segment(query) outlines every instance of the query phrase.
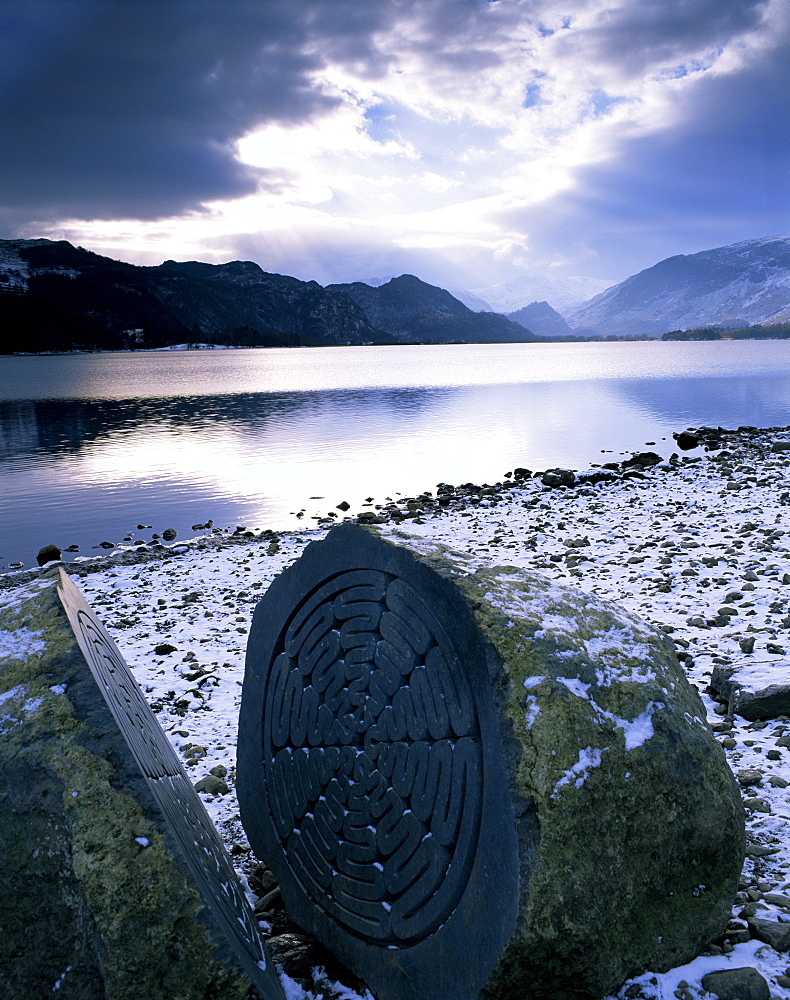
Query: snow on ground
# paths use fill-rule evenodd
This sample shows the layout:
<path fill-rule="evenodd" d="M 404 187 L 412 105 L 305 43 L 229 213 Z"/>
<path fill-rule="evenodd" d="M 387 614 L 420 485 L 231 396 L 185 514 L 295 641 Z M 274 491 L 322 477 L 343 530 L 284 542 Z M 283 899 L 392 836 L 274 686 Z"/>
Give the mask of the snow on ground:
<path fill-rule="evenodd" d="M 754 768 L 763 775 L 759 784 L 744 787 L 749 847 L 732 927 L 734 940 L 745 936 L 742 912 L 790 923 L 790 749 L 781 742 L 790 725 L 786 718 L 754 723 L 728 719 L 706 692 L 712 666 L 760 661 L 760 677 L 788 681 L 790 630 L 790 512 L 789 451 L 771 452 L 771 442 L 790 433 L 776 430 L 729 441 L 726 450 L 659 466 L 613 484 L 560 490 L 543 487 L 538 479 L 444 490 L 445 506 L 427 494 L 378 511 L 392 520 L 379 526 L 386 537 L 405 531 L 421 540 L 446 544 L 468 555 L 473 566 L 512 565 L 525 567 L 612 601 L 671 634 L 735 773 Z M 324 536 L 329 522 L 305 530 L 199 541 L 175 547 L 160 559 L 126 565 L 116 560 L 71 563 L 67 568 L 117 642 L 194 781 L 222 764 L 230 791 L 220 795 L 201 795 L 243 877 L 255 869 L 240 823 L 234 791 L 235 740 L 247 636 L 255 603 L 275 576 L 298 557 L 307 542 Z M 756 967 L 770 983 L 772 997 L 790 999 L 789 958 L 756 940 L 743 940 L 663 975 L 649 972 L 625 984 L 616 997 L 673 998 L 705 997 L 699 980 L 712 969 Z M 286 977 L 289 997 L 334 996 L 357 1000 L 366 994 L 316 979 L 313 994 Z M 14 573 L 0 579 L 0 604 L 18 599 Z M 741 653 L 739 638 L 755 637 L 754 654 Z M 176 648 L 170 653 L 156 653 L 155 646 L 166 643 Z"/>

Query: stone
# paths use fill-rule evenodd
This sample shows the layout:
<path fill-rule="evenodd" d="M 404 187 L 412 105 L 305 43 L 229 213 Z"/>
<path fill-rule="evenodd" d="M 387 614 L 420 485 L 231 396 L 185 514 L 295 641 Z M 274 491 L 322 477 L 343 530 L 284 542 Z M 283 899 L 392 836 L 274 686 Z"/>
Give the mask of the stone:
<path fill-rule="evenodd" d="M 601 484 L 619 482 L 621 478 L 617 472 L 603 469 L 580 472 L 576 478 L 576 480 L 579 486 L 593 486 Z"/>
<path fill-rule="evenodd" d="M 747 662 L 736 666 L 714 665 L 711 673 L 710 688 L 714 695 L 730 705 L 731 711 L 750 721 L 771 719 L 790 712 L 790 680 L 785 680 L 787 669 L 782 663 L 774 660 L 751 659 Z M 753 649 L 753 636 L 740 641 L 743 653 L 751 654 Z"/>
<path fill-rule="evenodd" d="M 744 968 L 720 970 L 704 975 L 701 981 L 703 988 L 720 1000 L 770 1000 L 770 989 L 768 983 L 756 969 L 749 967 Z"/>
<path fill-rule="evenodd" d="M 567 469 L 558 468 L 546 470 L 541 477 L 542 485 L 554 488 L 569 487 L 573 486 L 576 481 L 575 473 Z"/>
<path fill-rule="evenodd" d="M 340 503 L 336 505 L 338 509 L 344 512 L 349 510 L 351 505 L 345 500 L 340 502 Z"/>
<path fill-rule="evenodd" d="M 790 923 L 781 923 L 776 921 L 758 918 L 752 918 L 749 923 L 753 936 L 773 947 L 776 951 L 783 952 L 790 951 Z"/>
<path fill-rule="evenodd" d="M 284 970 L 287 975 L 301 984 L 307 991 L 315 988 L 314 970 L 319 967 L 326 971 L 328 980 L 341 979 L 346 983 L 351 978 L 346 970 L 342 969 L 332 955 L 314 939 L 303 934 L 286 931 L 270 938 L 269 945 L 273 961 Z M 359 994 L 365 995 L 366 991 L 362 983 L 357 983 Z M 344 992 L 343 996 L 354 996 L 352 992 Z M 338 996 L 334 989 L 328 996 Z M 309 991 L 306 996 L 310 997 L 317 995 Z"/>
<path fill-rule="evenodd" d="M 240 715 L 236 784 L 242 823 L 254 852 L 275 875 L 291 919 L 314 935 L 383 1000 L 470 1000 L 529 996 L 532 1000 L 598 998 L 646 968 L 671 968 L 691 960 L 727 926 L 745 854 L 744 817 L 741 795 L 706 719 L 702 701 L 685 677 L 669 637 L 613 605 L 515 567 L 477 568 L 470 558 L 424 540 L 398 534 L 399 546 L 358 525 L 336 526 L 275 579 L 256 608 L 249 637 Z"/>
<path fill-rule="evenodd" d="M 771 451 L 774 453 L 779 453 L 790 452 L 790 440 L 775 440 L 771 446 Z"/>
<path fill-rule="evenodd" d="M 621 463 L 622 469 L 643 469 L 657 465 L 662 462 L 662 457 L 654 452 L 633 453 L 632 456 Z"/>
<path fill-rule="evenodd" d="M 256 922 L 215 829 L 119 651 L 69 578 L 54 568 L 38 578 L 28 597 L 0 610 L 0 645 L 13 651 L 0 662 L 0 920 L 0 975 L 4 997 L 29 998 L 56 995 L 63 1000 L 134 1000 L 163 997 L 191 1000 L 242 1000 L 253 983 L 265 1000 L 285 1000 L 278 975 L 267 958 Z"/>
<path fill-rule="evenodd" d="M 194 787 L 197 792 L 205 792 L 211 795 L 222 795 L 229 793 L 229 787 L 225 781 L 220 777 L 212 774 L 208 774 L 196 782 Z"/>
<path fill-rule="evenodd" d="M 177 536 L 177 531 L 172 528 L 166 528 L 162 533 L 162 538 L 166 541 L 170 542 L 175 540 Z"/>
<path fill-rule="evenodd" d="M 53 544 L 48 544 L 40 549 L 37 555 L 37 562 L 39 566 L 43 566 L 47 563 L 53 561 L 59 561 L 62 556 L 62 550 L 57 546 Z"/>
<path fill-rule="evenodd" d="M 673 437 L 678 447 L 682 450 L 690 450 L 699 446 L 701 442 L 697 436 L 691 433 L 685 431 L 678 433 L 673 433 Z"/>
<path fill-rule="evenodd" d="M 169 643 L 159 643 L 154 648 L 154 652 L 158 655 L 162 656 L 164 655 L 168 655 L 173 652 L 177 651 L 177 647 L 176 647 Z"/>

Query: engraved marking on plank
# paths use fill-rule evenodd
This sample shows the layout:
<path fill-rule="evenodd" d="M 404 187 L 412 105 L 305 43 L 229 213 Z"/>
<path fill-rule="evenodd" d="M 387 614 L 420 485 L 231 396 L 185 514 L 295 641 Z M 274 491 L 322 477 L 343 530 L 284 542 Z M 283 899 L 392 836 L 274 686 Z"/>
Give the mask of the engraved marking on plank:
<path fill-rule="evenodd" d="M 94 678 L 124 738 L 180 848 L 198 888 L 250 977 L 265 997 L 283 998 L 282 988 L 273 965 L 268 962 L 263 942 L 252 911 L 244 895 L 216 830 L 175 752 L 153 713 L 117 646 L 85 601 L 81 592 L 65 573 L 61 573 L 61 583 L 58 592 L 78 643 Z"/>

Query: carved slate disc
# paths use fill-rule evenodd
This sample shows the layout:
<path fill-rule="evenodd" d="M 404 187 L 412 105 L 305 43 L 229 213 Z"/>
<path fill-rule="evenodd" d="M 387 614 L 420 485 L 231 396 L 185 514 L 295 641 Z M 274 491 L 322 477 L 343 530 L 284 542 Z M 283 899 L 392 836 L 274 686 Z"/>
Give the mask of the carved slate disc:
<path fill-rule="evenodd" d="M 310 543 L 301 558 L 275 580 L 256 608 L 249 639 L 239 727 L 237 786 L 242 821 L 253 848 L 278 876 L 289 912 L 368 982 L 382 1000 L 462 1000 L 477 997 L 514 925 L 518 884 L 514 820 L 486 663 L 491 652 L 457 588 L 402 549 L 355 525 L 335 527 L 323 542 Z"/>
<path fill-rule="evenodd" d="M 118 648 L 71 579 L 62 570 L 58 593 L 78 643 L 94 678 L 186 862 L 188 868 L 216 923 L 224 934 L 240 965 L 265 1000 L 284 1000 L 284 992 L 273 963 L 268 959 L 254 915 L 241 889 L 216 829 Z"/>

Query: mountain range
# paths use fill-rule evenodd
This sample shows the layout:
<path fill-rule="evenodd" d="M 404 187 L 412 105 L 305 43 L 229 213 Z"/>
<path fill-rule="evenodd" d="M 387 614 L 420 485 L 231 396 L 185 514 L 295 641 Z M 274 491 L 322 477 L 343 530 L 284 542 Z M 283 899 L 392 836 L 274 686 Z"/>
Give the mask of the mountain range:
<path fill-rule="evenodd" d="M 320 346 L 369 344 L 528 341 L 537 339 L 522 326 L 494 313 L 474 313 L 446 292 L 406 274 L 375 289 L 361 283 L 323 288 L 316 282 L 265 272 L 256 263 L 236 261 L 223 264 L 166 261 L 156 267 L 142 267 L 106 258 L 66 242 L 43 240 L 0 240 L 0 328 L 5 332 L 0 351 L 34 352 L 51 350 L 156 348 L 184 342 L 249 346 Z"/>
<path fill-rule="evenodd" d="M 561 337 L 661 336 L 671 331 L 710 327 L 729 328 L 790 322 L 790 236 L 780 236 L 744 241 L 695 254 L 670 257 L 583 302 L 557 311 L 547 299 L 517 298 L 536 287 L 528 277 L 494 287 L 516 307 L 507 316 L 478 307 L 488 305 L 471 292 L 453 294 L 411 275 L 326 286 L 262 270 L 257 263 L 238 261 L 221 264 L 169 261 L 149 268 L 107 258 L 66 242 L 41 239 L 0 240 L 0 352 L 155 348 L 181 343 L 227 344 L 233 346 L 310 346 L 436 343 L 517 343 Z"/>
<path fill-rule="evenodd" d="M 739 327 L 778 324 L 790 320 L 790 235 L 744 241 L 690 255 L 673 256 L 616 284 L 581 305 L 565 311 L 564 317 L 575 333 L 616 336 L 640 335 L 659 336 L 673 330 L 706 327 Z"/>
<path fill-rule="evenodd" d="M 375 288 L 362 282 L 327 285 L 327 291 L 346 295 L 356 303 L 375 327 L 385 329 L 400 343 L 505 342 L 522 342 L 536 339 L 524 325 L 493 312 L 474 312 L 446 290 L 425 283 L 411 275 L 403 275 Z"/>
<path fill-rule="evenodd" d="M 561 278 L 526 273 L 507 281 L 483 287 L 472 288 L 467 294 L 473 296 L 473 301 L 482 301 L 488 309 L 509 314 L 535 301 L 546 301 L 551 303 L 552 307 L 562 313 L 583 303 L 612 285 L 612 280 L 573 276 Z M 464 296 L 463 300 L 469 305 L 471 301 Z"/>

